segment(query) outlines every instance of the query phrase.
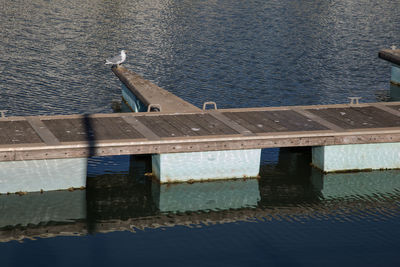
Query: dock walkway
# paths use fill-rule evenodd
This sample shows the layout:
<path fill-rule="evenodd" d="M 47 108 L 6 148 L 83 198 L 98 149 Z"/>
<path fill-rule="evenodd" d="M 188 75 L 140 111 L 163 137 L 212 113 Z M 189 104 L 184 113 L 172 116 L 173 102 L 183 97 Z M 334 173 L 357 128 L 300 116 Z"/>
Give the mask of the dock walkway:
<path fill-rule="evenodd" d="M 314 146 L 350 144 L 385 143 L 400 142 L 400 102 L 383 103 L 300 106 L 211 110 L 176 113 L 170 112 L 121 113 L 107 114 L 19 117 L 0 118 L 0 161 L 12 161 L 38 159 L 71 158 L 94 156 L 188 152 L 247 149 L 279 147 Z"/>
<path fill-rule="evenodd" d="M 400 49 L 384 49 L 380 51 L 378 55 L 379 57 L 390 62 L 394 64 L 396 64 L 400 66 Z"/>

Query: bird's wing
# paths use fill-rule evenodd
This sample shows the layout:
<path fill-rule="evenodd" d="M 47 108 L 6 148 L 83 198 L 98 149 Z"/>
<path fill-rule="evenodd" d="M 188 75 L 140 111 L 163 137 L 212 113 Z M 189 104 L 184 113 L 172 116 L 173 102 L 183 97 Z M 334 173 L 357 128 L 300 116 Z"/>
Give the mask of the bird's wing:
<path fill-rule="evenodd" d="M 109 62 L 112 63 L 116 63 L 122 60 L 122 56 L 120 55 L 116 56 L 115 56 L 109 59 L 105 59 Z"/>

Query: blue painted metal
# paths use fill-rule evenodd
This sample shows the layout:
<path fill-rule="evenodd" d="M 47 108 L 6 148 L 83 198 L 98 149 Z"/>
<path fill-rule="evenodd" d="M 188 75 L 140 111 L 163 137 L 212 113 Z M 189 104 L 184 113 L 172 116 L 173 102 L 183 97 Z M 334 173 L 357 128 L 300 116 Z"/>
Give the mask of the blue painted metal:
<path fill-rule="evenodd" d="M 345 145 L 323 146 L 312 148 L 312 164 L 325 172 L 330 172 L 352 170 L 375 169 L 395 169 L 400 168 L 400 143 L 383 143 L 379 144 L 367 144 Z"/>
<path fill-rule="evenodd" d="M 400 85 L 400 66 L 396 65 L 392 65 L 391 74 L 391 82 L 396 83 L 394 84 Z"/>
<path fill-rule="evenodd" d="M 147 106 L 134 95 L 126 86 L 122 84 L 122 96 L 123 98 L 131 109 L 135 112 L 143 112 L 147 111 Z"/>
<path fill-rule="evenodd" d="M 205 210 L 218 210 L 237 209 L 245 207 L 255 207 L 261 199 L 258 181 L 257 179 L 241 179 L 239 180 L 215 181 L 204 183 L 192 183 L 194 184 L 183 183 L 167 185 L 163 184 L 153 183 L 152 188 L 152 192 L 153 200 L 157 207 L 163 212 L 179 212 Z"/>
<path fill-rule="evenodd" d="M 257 177 L 259 172 L 261 153 L 261 149 L 252 149 L 248 150 L 239 150 L 217 151 L 181 153 L 162 154 L 152 155 L 152 165 L 153 173 L 161 183 L 179 182 L 183 182 L 192 180 L 197 181 L 204 180 L 223 179 L 253 177 Z"/>
<path fill-rule="evenodd" d="M 16 161 L 0 162 L 0 193 L 29 192 L 37 192 L 42 190 L 46 191 L 53 190 L 67 189 L 72 187 L 79 188 L 86 185 L 87 165 L 87 158 L 74 158 L 72 159 L 60 159 L 40 160 Z"/>

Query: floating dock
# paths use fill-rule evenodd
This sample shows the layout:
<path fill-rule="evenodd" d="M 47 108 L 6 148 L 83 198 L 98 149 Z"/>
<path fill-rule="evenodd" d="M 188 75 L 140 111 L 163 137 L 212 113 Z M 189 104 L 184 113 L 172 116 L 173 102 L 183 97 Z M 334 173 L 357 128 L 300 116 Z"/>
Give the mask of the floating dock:
<path fill-rule="evenodd" d="M 130 113 L 27 117 L 12 117 L 0 118 L 0 161 L 13 161 L 47 159 L 79 158 L 93 156 L 148 154 L 254 149 L 278 147 L 319 146 L 400 142 L 400 102 L 384 103 L 351 104 L 306 106 L 206 110 L 195 112 L 178 113 L 162 112 Z"/>
<path fill-rule="evenodd" d="M 400 49 L 396 49 L 396 47 L 391 48 L 393 49 L 384 49 L 380 51 L 378 55 L 380 58 L 392 63 L 391 78 L 391 83 L 399 88 L 400 84 Z M 397 99 L 399 94 L 398 92 L 393 92 Z M 392 89 L 397 91 L 400 89 L 396 88 L 398 89 Z"/>
<path fill-rule="evenodd" d="M 129 155 L 150 154 L 152 159 L 152 174 L 162 183 L 257 177 L 259 173 L 261 154 L 261 149 L 279 147 L 312 147 L 312 165 L 325 172 L 383 169 L 400 169 L 400 102 L 359 103 L 359 97 L 352 97 L 349 104 L 303 106 L 269 107 L 234 109 L 217 109 L 217 103 L 207 102 L 200 109 L 120 65 L 111 69 L 122 82 L 122 98 L 129 108 L 136 112 L 107 114 L 51 116 L 5 117 L 3 111 L 0 120 L 0 193 L 24 191 L 36 191 L 86 187 L 87 158 L 94 156 Z M 400 80 L 398 64 L 400 50 L 381 50 L 379 56 L 393 63 L 391 83 L 396 84 Z"/>

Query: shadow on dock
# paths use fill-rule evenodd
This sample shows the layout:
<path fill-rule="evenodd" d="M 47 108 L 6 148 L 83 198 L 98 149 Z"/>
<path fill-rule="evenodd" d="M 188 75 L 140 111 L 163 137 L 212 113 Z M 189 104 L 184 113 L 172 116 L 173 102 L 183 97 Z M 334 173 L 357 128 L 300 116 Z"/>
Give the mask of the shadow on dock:
<path fill-rule="evenodd" d="M 85 129 L 87 144 L 88 142 L 88 157 L 92 157 L 96 155 L 95 151 L 96 143 L 97 143 L 96 140 L 95 131 L 92 120 L 88 114 L 85 114 L 82 120 L 83 120 L 83 124 Z"/>

